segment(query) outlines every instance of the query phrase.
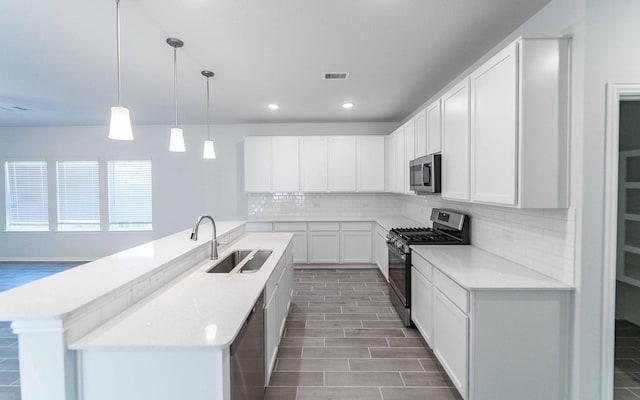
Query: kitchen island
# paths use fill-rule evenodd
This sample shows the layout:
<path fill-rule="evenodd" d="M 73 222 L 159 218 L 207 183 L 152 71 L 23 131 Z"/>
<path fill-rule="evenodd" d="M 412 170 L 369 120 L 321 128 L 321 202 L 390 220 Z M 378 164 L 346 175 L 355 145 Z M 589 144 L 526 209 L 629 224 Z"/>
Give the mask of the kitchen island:
<path fill-rule="evenodd" d="M 140 344 L 148 340 L 147 348 L 157 348 L 161 339 L 150 339 L 159 334 L 165 339 L 170 335 L 183 336 L 184 332 L 197 326 L 196 321 L 187 319 L 188 311 L 180 311 L 179 305 L 193 310 L 192 317 L 203 316 L 209 329 L 201 331 L 201 345 L 220 350 L 230 343 L 266 284 L 271 273 L 286 260 L 291 239 L 289 234 L 244 234 L 245 221 L 218 222 L 218 239 L 221 243 L 220 260 L 230 252 L 248 246 L 268 246 L 273 252 L 259 271 L 252 274 L 237 274 L 239 279 L 225 278 L 224 274 L 206 274 L 200 270 L 211 255 L 207 232 L 201 232 L 202 239 L 196 242 L 189 239 L 190 229 L 124 251 L 0 294 L 0 320 L 12 322 L 12 329 L 19 337 L 21 387 L 23 400 L 74 400 L 82 397 L 85 389 L 82 358 L 72 345 L 78 348 L 135 347 L 135 343 L 110 345 L 105 341 L 98 346 L 92 346 L 92 340 L 80 340 L 97 329 L 96 335 L 90 337 L 105 339 L 118 334 L 116 319 L 126 325 L 136 311 L 167 299 L 162 293 L 172 297 L 171 305 L 162 305 L 160 312 L 161 319 L 144 321 L 143 325 L 150 328 L 146 331 L 136 328 L 124 334 Z M 202 346 L 197 345 L 196 332 L 184 336 L 182 344 L 198 353 Z M 176 286 L 194 293 L 182 293 L 183 296 L 201 296 L 202 303 L 194 302 L 193 297 L 180 303 Z M 211 284 L 207 298 L 205 288 L 195 283 L 192 274 Z M 172 330 L 154 329 L 154 324 L 176 329 Z M 111 329 L 99 329 L 105 325 Z M 219 311 L 226 306 L 227 312 Z"/>
<path fill-rule="evenodd" d="M 113 319 L 84 337 L 70 344 L 70 348 L 78 351 L 82 398 L 86 400 L 129 399 L 167 400 L 176 398 L 222 400 L 229 399 L 231 395 L 230 347 L 263 291 L 266 305 L 266 342 L 278 342 L 288 310 L 292 289 L 292 255 L 290 234 L 256 233 L 244 236 L 228 250 L 220 254 L 220 260 L 236 249 L 266 249 L 274 251 L 258 271 L 250 273 L 206 273 L 217 262 L 205 260 L 172 286 L 156 293 Z M 269 324 L 269 306 L 274 295 L 278 298 L 275 313 L 275 331 Z"/>

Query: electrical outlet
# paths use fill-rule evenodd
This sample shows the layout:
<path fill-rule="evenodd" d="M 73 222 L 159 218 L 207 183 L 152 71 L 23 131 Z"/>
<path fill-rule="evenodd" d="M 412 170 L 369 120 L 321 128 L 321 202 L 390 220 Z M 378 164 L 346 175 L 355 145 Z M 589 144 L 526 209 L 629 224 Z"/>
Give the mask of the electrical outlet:
<path fill-rule="evenodd" d="M 505 241 L 512 243 L 513 241 L 513 231 L 504 229 L 502 231 L 502 239 Z"/>

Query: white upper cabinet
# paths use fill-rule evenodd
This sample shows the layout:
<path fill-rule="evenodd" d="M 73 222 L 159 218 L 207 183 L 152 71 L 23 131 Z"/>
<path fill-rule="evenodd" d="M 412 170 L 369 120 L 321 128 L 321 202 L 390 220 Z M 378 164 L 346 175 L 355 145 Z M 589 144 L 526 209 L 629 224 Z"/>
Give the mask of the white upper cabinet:
<path fill-rule="evenodd" d="M 358 136 L 356 140 L 357 184 L 357 191 L 364 192 L 382 192 L 385 188 L 385 140 L 384 136 Z"/>
<path fill-rule="evenodd" d="M 405 154 L 404 161 L 404 165 L 402 168 L 403 181 L 404 183 L 402 192 L 409 194 L 413 193 L 410 188 L 409 164 L 415 157 L 415 123 L 413 118 L 403 125 L 404 132 Z"/>
<path fill-rule="evenodd" d="M 298 191 L 300 186 L 299 184 L 298 137 L 272 137 L 271 150 L 272 155 L 271 159 L 272 173 L 272 177 L 271 181 L 272 185 L 271 190 L 277 192 Z"/>
<path fill-rule="evenodd" d="M 309 137 L 300 137 L 300 176 L 301 191 L 308 192 L 324 192 L 328 191 L 328 138 L 323 136 L 311 136 Z"/>
<path fill-rule="evenodd" d="M 331 136 L 329 139 L 329 178 L 328 176 L 329 191 L 338 192 L 351 192 L 356 191 L 356 140 L 355 136 Z"/>
<path fill-rule="evenodd" d="M 244 144 L 245 192 L 271 192 L 271 140 L 267 137 L 246 137 Z"/>
<path fill-rule="evenodd" d="M 568 206 L 567 164 L 568 54 L 568 39 L 548 38 L 525 39 L 515 42 L 493 57 L 470 76 L 471 111 L 471 201 L 527 208 L 563 208 Z"/>
<path fill-rule="evenodd" d="M 403 127 L 401 127 L 394 133 L 396 142 L 394 147 L 395 151 L 394 184 L 394 192 L 399 193 L 404 193 L 404 183 L 405 167 L 404 169 L 405 161 L 405 136 Z"/>
<path fill-rule="evenodd" d="M 426 110 L 423 110 L 414 116 L 415 128 L 415 158 L 421 157 L 429 154 L 427 150 L 427 131 L 426 114 Z"/>
<path fill-rule="evenodd" d="M 440 153 L 441 151 L 442 123 L 441 125 L 441 112 L 440 99 L 439 99 L 426 108 L 425 112 L 426 128 L 426 154 Z"/>
<path fill-rule="evenodd" d="M 454 87 L 442 97 L 442 137 L 443 141 L 442 152 L 442 197 L 447 199 L 460 200 L 469 200 L 469 95 L 468 78 Z"/>
<path fill-rule="evenodd" d="M 512 45 L 502 51 L 470 75 L 471 111 L 471 200 L 509 205 L 516 205 L 517 119 L 517 59 L 516 46 Z"/>

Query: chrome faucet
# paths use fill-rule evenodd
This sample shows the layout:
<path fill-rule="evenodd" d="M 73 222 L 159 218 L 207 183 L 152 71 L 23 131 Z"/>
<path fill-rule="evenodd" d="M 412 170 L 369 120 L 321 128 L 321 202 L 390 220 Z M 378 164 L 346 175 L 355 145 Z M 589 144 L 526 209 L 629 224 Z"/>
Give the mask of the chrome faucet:
<path fill-rule="evenodd" d="M 197 242 L 198 237 L 198 233 L 199 227 L 201 223 L 204 219 L 208 219 L 211 221 L 213 228 L 213 236 L 211 242 L 211 253 L 210 260 L 218 260 L 218 245 L 216 229 L 216 225 L 214 220 L 211 216 L 205 215 L 199 217 L 195 223 L 191 235 L 190 239 Z"/>

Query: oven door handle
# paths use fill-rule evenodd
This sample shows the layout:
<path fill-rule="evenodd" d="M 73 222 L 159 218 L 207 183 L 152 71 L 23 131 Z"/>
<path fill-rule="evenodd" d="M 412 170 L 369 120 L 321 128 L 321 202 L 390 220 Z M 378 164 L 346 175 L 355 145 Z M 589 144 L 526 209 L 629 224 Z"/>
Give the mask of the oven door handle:
<path fill-rule="evenodd" d="M 392 252 L 395 255 L 402 259 L 403 262 L 406 261 L 406 254 L 393 245 L 387 243 L 388 250 Z"/>

